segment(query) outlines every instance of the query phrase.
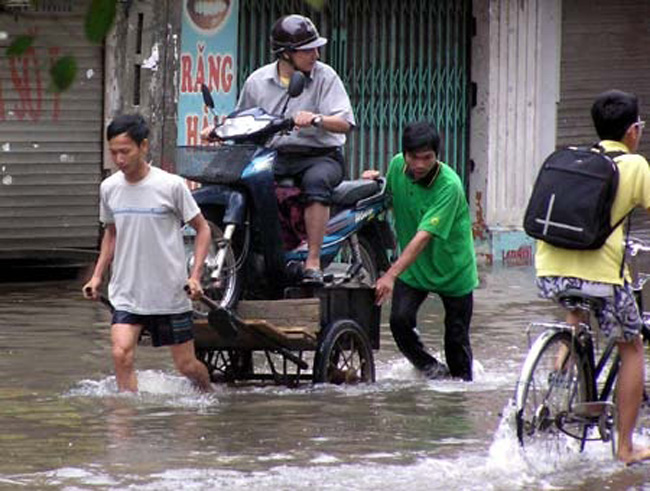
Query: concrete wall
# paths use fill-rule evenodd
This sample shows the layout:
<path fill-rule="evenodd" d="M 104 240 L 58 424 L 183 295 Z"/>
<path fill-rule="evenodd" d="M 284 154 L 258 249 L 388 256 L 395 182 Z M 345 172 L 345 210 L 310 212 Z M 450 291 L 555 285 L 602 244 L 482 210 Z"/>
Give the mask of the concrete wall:
<path fill-rule="evenodd" d="M 174 0 L 136 0 L 132 2 L 119 3 L 115 27 L 106 40 L 105 77 L 106 94 L 104 111 L 105 128 L 117 114 L 140 112 L 150 123 L 150 156 L 154 164 L 163 168 L 169 168 L 176 144 L 177 84 L 177 71 L 180 46 L 180 20 L 182 13 L 182 3 Z M 112 169 L 111 157 L 104 151 L 104 167 L 108 170 Z"/>
<path fill-rule="evenodd" d="M 477 103 L 471 114 L 470 156 L 475 165 L 470 180 L 470 199 L 474 216 L 474 232 L 480 257 L 486 262 L 528 262 L 532 256 L 532 242 L 522 233 L 521 222 L 531 187 L 543 158 L 554 149 L 556 136 L 556 107 L 559 96 L 559 74 L 561 19 L 561 0 L 475 0 L 473 5 L 477 28 L 472 47 L 472 77 L 477 86 Z"/>

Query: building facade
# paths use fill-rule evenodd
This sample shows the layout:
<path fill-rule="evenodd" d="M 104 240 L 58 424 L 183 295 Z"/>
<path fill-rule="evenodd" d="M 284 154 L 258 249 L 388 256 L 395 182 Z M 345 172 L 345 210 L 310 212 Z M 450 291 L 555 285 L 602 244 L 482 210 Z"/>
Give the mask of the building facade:
<path fill-rule="evenodd" d="M 252 70 L 271 59 L 268 41 L 271 23 L 280 15 L 297 12 L 311 16 L 329 41 L 321 56 L 339 72 L 350 94 L 359 125 L 345 149 L 351 178 L 367 168 L 385 169 L 390 157 L 399 150 L 399 134 L 408 121 L 425 118 L 435 122 L 444 138 L 441 158 L 456 169 L 465 184 L 472 209 L 477 250 L 485 263 L 526 264 L 532 262 L 533 244 L 523 233 L 520 225 L 530 189 L 543 158 L 558 145 L 594 142 L 588 109 L 596 93 L 614 87 L 638 93 L 644 103 L 650 90 L 643 80 L 650 69 L 644 50 L 650 31 L 644 24 L 650 13 L 650 4 L 642 0 L 487 0 L 390 1 L 386 0 L 328 0 L 323 10 L 313 11 L 301 0 L 212 0 L 208 2 L 136 0 L 118 0 L 115 27 L 102 45 L 90 44 L 83 32 L 84 16 L 90 0 L 52 0 L 39 2 L 0 0 L 0 48 L 1 52 L 18 34 L 35 34 L 34 43 L 21 57 L 0 56 L 0 260 L 45 255 L 51 250 L 94 249 L 98 243 L 98 183 L 112 170 L 103 139 L 104 126 L 118 113 L 140 111 L 151 123 L 151 158 L 156 165 L 174 171 L 176 146 L 189 143 L 178 131 L 186 112 L 179 100 L 214 69 L 223 80 L 232 80 L 232 97 Z M 196 57 L 187 64 L 187 20 L 198 3 L 215 15 L 229 15 L 236 24 L 236 50 L 227 66 L 216 42 L 196 41 Z M 58 56 L 72 54 L 78 62 L 77 80 L 68 91 L 58 94 L 48 91 L 48 68 Z M 210 122 L 202 107 L 196 108 L 198 126 Z"/>

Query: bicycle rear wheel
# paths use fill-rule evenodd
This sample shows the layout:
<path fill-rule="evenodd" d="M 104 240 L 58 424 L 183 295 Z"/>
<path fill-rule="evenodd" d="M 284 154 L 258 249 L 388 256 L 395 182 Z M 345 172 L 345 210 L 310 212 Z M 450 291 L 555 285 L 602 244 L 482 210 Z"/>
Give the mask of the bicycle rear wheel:
<path fill-rule="evenodd" d="M 534 343 L 525 361 L 516 390 L 516 429 L 519 442 L 528 455 L 529 451 L 539 452 L 539 457 L 545 459 L 559 459 L 568 452 L 581 450 L 588 422 L 573 411 L 574 406 L 591 400 L 591 388 L 588 367 L 581 349 L 568 331 L 547 330 Z"/>

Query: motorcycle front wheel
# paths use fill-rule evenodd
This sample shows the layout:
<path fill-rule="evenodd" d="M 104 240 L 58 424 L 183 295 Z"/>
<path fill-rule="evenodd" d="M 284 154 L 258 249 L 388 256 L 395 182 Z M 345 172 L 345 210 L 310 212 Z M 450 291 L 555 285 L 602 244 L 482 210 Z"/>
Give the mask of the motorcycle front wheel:
<path fill-rule="evenodd" d="M 237 255 L 233 247 L 232 241 L 225 241 L 223 232 L 220 227 L 208 220 L 208 224 L 211 231 L 211 240 L 201 277 L 201 284 L 205 294 L 224 308 L 233 308 L 239 299 L 242 287 L 242 278 L 237 260 Z M 185 243 L 187 258 L 188 275 L 194 265 L 194 244 L 195 236 L 185 237 Z M 193 310 L 198 317 L 207 317 L 209 309 L 201 302 L 195 301 L 193 305 Z M 225 257 L 221 271 L 217 277 L 212 277 L 217 267 L 217 258 L 219 250 L 225 248 Z"/>

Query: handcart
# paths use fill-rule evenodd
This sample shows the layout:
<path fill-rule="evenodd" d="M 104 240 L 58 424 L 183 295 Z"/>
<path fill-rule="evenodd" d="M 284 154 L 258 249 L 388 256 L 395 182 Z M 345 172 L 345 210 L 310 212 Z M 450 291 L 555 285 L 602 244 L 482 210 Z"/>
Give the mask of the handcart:
<path fill-rule="evenodd" d="M 304 379 L 316 383 L 349 384 L 375 382 L 374 350 L 379 350 L 380 308 L 375 305 L 374 289 L 362 284 L 347 284 L 314 288 L 306 296 L 304 289 L 296 288 L 281 300 L 241 300 L 233 310 L 222 308 L 205 295 L 202 301 L 209 307 L 207 315 L 194 321 L 196 356 L 207 366 L 213 382 L 271 381 L 277 384 L 296 386 Z"/>

